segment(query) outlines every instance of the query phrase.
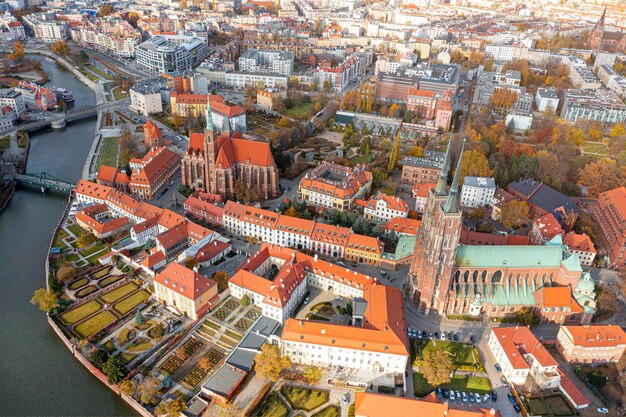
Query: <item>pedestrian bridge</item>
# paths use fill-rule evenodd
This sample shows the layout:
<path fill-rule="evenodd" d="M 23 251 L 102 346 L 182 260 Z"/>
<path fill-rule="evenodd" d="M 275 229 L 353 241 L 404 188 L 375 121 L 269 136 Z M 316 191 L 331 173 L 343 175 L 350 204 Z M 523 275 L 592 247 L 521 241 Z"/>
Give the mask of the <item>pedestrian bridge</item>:
<path fill-rule="evenodd" d="M 49 189 L 59 191 L 70 193 L 77 186 L 74 184 L 57 178 L 45 172 L 40 173 L 28 174 L 16 174 L 15 179 L 19 184 L 39 187 L 44 192 Z"/>

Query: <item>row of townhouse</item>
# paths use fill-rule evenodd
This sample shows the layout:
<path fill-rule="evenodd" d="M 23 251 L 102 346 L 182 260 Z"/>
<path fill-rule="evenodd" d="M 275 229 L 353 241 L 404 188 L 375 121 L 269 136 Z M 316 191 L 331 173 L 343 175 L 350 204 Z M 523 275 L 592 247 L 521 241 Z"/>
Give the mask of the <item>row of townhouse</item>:
<path fill-rule="evenodd" d="M 108 17 L 101 19 L 97 19 L 93 21 L 86 20 L 79 26 L 74 26 L 69 29 L 71 39 L 81 45 L 107 52 L 120 57 L 131 58 L 135 56 L 135 47 L 140 44 L 142 39 L 141 33 L 124 20 L 118 18 Z"/>
<path fill-rule="evenodd" d="M 335 258 L 344 258 L 350 261 L 379 265 L 380 260 L 383 250 L 383 244 L 379 239 L 354 233 L 349 229 L 308 220 L 283 215 L 270 211 L 250 206 L 246 206 L 229 200 L 224 207 L 222 218 L 222 226 L 229 232 L 239 237 L 256 239 L 259 241 L 299 249 L 313 250 L 321 254 Z"/>
<path fill-rule="evenodd" d="M 252 302 L 260 306 L 264 315 L 278 321 L 284 325 L 279 345 L 284 355 L 288 355 L 294 363 L 322 366 L 339 366 L 366 372 L 371 377 L 387 374 L 403 374 L 406 367 L 408 354 L 402 295 L 399 290 L 381 285 L 375 278 L 356 272 L 285 247 L 263 244 L 260 251 L 246 261 L 229 281 L 230 294 L 236 297 L 248 296 Z M 307 287 L 313 287 L 352 299 L 355 307 L 352 323 L 347 325 L 290 318 L 295 308 L 305 296 Z M 267 274 L 273 268 L 279 269 L 271 282 Z"/>

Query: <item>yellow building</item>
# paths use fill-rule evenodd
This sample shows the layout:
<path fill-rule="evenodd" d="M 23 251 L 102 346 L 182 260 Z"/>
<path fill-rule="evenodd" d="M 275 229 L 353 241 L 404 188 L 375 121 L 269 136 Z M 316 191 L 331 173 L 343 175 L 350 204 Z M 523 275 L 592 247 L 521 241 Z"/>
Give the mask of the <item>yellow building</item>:
<path fill-rule="evenodd" d="M 214 281 L 202 275 L 175 262 L 172 262 L 159 274 L 154 279 L 154 286 L 156 298 L 165 305 L 171 306 L 192 319 L 196 320 L 206 312 L 211 305 L 211 301 L 217 296 L 217 286 Z"/>

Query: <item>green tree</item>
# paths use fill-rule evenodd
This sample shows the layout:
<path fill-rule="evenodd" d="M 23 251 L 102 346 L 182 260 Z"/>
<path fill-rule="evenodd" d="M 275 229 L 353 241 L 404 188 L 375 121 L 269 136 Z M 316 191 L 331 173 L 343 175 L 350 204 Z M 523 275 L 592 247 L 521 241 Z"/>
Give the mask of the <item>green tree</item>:
<path fill-rule="evenodd" d="M 36 289 L 31 298 L 30 303 L 38 306 L 41 311 L 49 311 L 53 309 L 58 306 L 58 299 L 56 295 L 52 292 L 44 288 Z"/>
<path fill-rule="evenodd" d="M 249 194 L 250 192 L 248 186 L 246 182 L 243 178 L 238 178 L 235 183 L 235 195 L 237 199 L 241 201 L 245 201 L 249 198 Z"/>
<path fill-rule="evenodd" d="M 145 321 L 144 317 L 140 311 L 139 309 L 136 310 L 135 319 L 135 323 L 138 325 L 142 325 Z"/>
<path fill-rule="evenodd" d="M 150 334 L 153 339 L 159 339 L 163 337 L 165 333 L 165 327 L 162 323 L 158 323 L 150 330 Z"/>
<path fill-rule="evenodd" d="M 254 359 L 256 369 L 260 376 L 270 378 L 271 381 L 276 382 L 283 371 L 291 367 L 291 361 L 288 356 L 282 356 L 280 350 L 277 346 L 269 344 L 265 344 L 261 347 L 261 351 Z"/>
<path fill-rule="evenodd" d="M 225 290 L 228 286 L 229 277 L 228 274 L 224 271 L 217 271 L 213 276 L 212 278 L 217 284 L 220 291 Z"/>
<path fill-rule="evenodd" d="M 137 385 L 135 381 L 128 379 L 129 380 L 124 380 L 119 383 L 118 384 L 118 388 L 119 388 L 121 392 L 131 397 L 135 394 L 137 387 Z"/>
<path fill-rule="evenodd" d="M 393 146 L 389 158 L 389 162 L 386 170 L 390 173 L 394 170 L 397 163 L 399 159 L 400 154 L 401 142 L 401 136 L 399 130 L 394 140 Z"/>
<path fill-rule="evenodd" d="M 60 267 L 59 268 L 56 273 L 57 279 L 61 282 L 67 282 L 72 280 L 77 277 L 78 271 L 75 267 L 74 267 L 70 265 L 64 265 Z"/>
<path fill-rule="evenodd" d="M 431 349 L 423 351 L 423 360 L 420 369 L 428 383 L 432 386 L 438 386 L 450 382 L 453 369 L 453 362 L 451 356 L 440 346 L 436 346 Z"/>
<path fill-rule="evenodd" d="M 332 89 L 332 84 L 331 80 L 327 79 L 323 82 L 322 88 L 325 93 L 330 93 L 330 92 Z"/>
<path fill-rule="evenodd" d="M 251 301 L 248 295 L 246 294 L 244 294 L 240 300 L 240 305 L 244 307 L 246 307 L 250 305 L 251 303 Z"/>
<path fill-rule="evenodd" d="M 526 326 L 532 326 L 534 322 L 534 317 L 533 310 L 525 307 L 525 308 L 520 309 L 516 314 L 516 318 L 517 322 Z"/>
<path fill-rule="evenodd" d="M 108 382 L 111 384 L 116 384 L 124 378 L 127 374 L 127 370 L 124 362 L 119 353 L 111 356 L 103 366 L 102 371 L 107 377 Z"/>
<path fill-rule="evenodd" d="M 358 217 L 356 221 L 353 225 L 352 228 L 354 232 L 354 233 L 362 235 L 369 235 L 371 232 L 371 226 L 368 221 L 364 218 L 362 217 Z"/>
<path fill-rule="evenodd" d="M 304 368 L 303 376 L 306 378 L 309 383 L 317 382 L 322 377 L 321 372 L 319 368 L 311 365 L 309 365 Z"/>
<path fill-rule="evenodd" d="M 108 353 L 105 351 L 100 349 L 96 349 L 90 354 L 89 359 L 89 361 L 95 366 L 99 369 L 101 369 L 108 359 Z"/>
<path fill-rule="evenodd" d="M 168 402 L 162 401 L 154 410 L 154 414 L 158 417 L 162 416 L 173 417 L 178 417 L 186 408 L 186 404 L 184 400 L 180 399 L 175 399 Z"/>

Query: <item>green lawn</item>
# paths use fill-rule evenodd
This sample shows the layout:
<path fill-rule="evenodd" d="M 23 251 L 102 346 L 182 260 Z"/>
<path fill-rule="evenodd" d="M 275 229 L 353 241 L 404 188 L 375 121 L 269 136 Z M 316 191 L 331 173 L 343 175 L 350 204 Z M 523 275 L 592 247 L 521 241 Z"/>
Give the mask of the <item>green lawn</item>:
<path fill-rule="evenodd" d="M 116 303 L 112 308 L 121 315 L 125 314 L 137 306 L 145 301 L 151 294 L 145 290 L 141 290 Z"/>
<path fill-rule="evenodd" d="M 441 387 L 451 389 L 462 391 L 471 392 L 482 394 L 490 394 L 492 390 L 492 386 L 490 380 L 484 377 L 472 377 L 466 378 L 465 375 L 455 375 L 451 382 L 442 385 Z"/>
<path fill-rule="evenodd" d="M 413 379 L 414 395 L 417 397 L 423 397 L 429 394 L 433 389 L 426 380 L 422 374 L 417 372 L 413 371 L 412 378 Z"/>
<path fill-rule="evenodd" d="M 101 312 L 81 323 L 74 328 L 75 333 L 82 338 L 86 338 L 96 333 L 117 319 L 115 315 L 109 311 L 101 311 Z"/>
<path fill-rule="evenodd" d="M 63 242 L 62 243 L 62 239 L 68 236 L 68 234 L 63 228 L 59 228 L 58 231 L 58 232 L 55 237 L 54 246 L 58 246 L 60 247 L 65 246 Z"/>
<path fill-rule="evenodd" d="M 340 417 L 341 415 L 339 407 L 335 406 L 336 405 L 331 405 L 314 414 L 313 417 Z"/>
<path fill-rule="evenodd" d="M 103 277 L 108 274 L 111 268 L 112 267 L 107 267 L 97 272 L 92 275 L 94 279 L 98 279 Z"/>
<path fill-rule="evenodd" d="M 484 370 L 479 354 L 473 345 L 459 342 L 443 341 L 436 341 L 430 340 L 426 341 L 418 339 L 410 339 L 411 361 L 413 362 L 419 351 L 418 347 L 421 347 L 422 354 L 426 351 L 436 348 L 442 348 L 449 353 L 452 358 L 455 369 L 463 369 L 467 370 L 471 367 L 477 366 L 477 370 Z"/>
<path fill-rule="evenodd" d="M 136 335 L 136 331 L 127 327 L 125 327 L 118 333 L 117 338 L 117 343 L 122 346 L 134 339 Z"/>
<path fill-rule="evenodd" d="M 66 256 L 65 255 L 65 259 L 69 262 L 74 262 L 78 260 L 79 259 L 79 255 L 75 253 L 73 253 Z"/>
<path fill-rule="evenodd" d="M 299 410 L 310 411 L 328 402 L 329 396 L 328 391 L 323 391 L 297 387 L 291 386 L 283 386 L 281 389 L 281 393 L 294 410 Z"/>
<path fill-rule="evenodd" d="M 104 79 L 110 81 L 114 80 L 114 77 L 106 73 L 93 65 L 89 64 L 88 64 L 84 66 L 87 68 Z"/>
<path fill-rule="evenodd" d="M 87 258 L 86 258 L 88 262 L 92 265 L 96 265 L 99 257 L 105 255 L 107 252 L 108 254 L 108 248 L 104 248 L 106 249 L 100 251 L 93 254 Z"/>
<path fill-rule="evenodd" d="M 128 97 L 128 93 L 125 93 L 121 91 L 119 87 L 117 87 L 112 90 L 112 91 L 114 98 L 115 101 L 124 99 Z"/>
<path fill-rule="evenodd" d="M 99 299 L 108 304 L 111 304 L 129 294 L 138 288 L 137 285 L 131 282 L 129 282 L 101 296 Z"/>
<path fill-rule="evenodd" d="M 78 67 L 78 70 L 86 77 L 91 81 L 96 83 L 99 81 L 99 77 L 82 67 Z"/>
<path fill-rule="evenodd" d="M 76 290 L 75 296 L 79 298 L 82 298 L 97 291 L 99 289 L 94 285 L 91 285 L 84 287 L 77 291 Z"/>
<path fill-rule="evenodd" d="M 290 109 L 286 109 L 284 113 L 289 116 L 293 118 L 299 119 L 301 120 L 310 118 L 314 112 L 313 108 L 314 104 L 311 102 L 307 103 L 302 103 L 304 104 L 296 108 L 295 106 Z"/>
<path fill-rule="evenodd" d="M 77 237 L 79 236 L 84 232 L 82 228 L 76 224 L 73 224 L 66 227 L 69 229 L 71 233 L 72 233 Z"/>
<path fill-rule="evenodd" d="M 254 415 L 257 417 L 285 417 L 289 414 L 288 410 L 281 401 L 276 393 L 274 392 L 267 397 Z"/>
<path fill-rule="evenodd" d="M 85 249 L 79 250 L 79 253 L 84 257 L 88 257 L 91 255 L 101 251 L 106 248 L 106 244 L 105 244 L 96 243 L 91 246 Z"/>
<path fill-rule="evenodd" d="M 112 275 L 102 279 L 97 283 L 102 287 L 105 287 L 111 284 L 120 280 L 123 276 L 120 276 Z"/>
<path fill-rule="evenodd" d="M 101 306 L 97 300 L 93 300 L 74 308 L 73 308 L 61 314 L 60 317 L 64 322 L 71 325 L 85 318 L 99 310 L 100 310 Z"/>
<path fill-rule="evenodd" d="M 102 138 L 102 142 L 100 147 L 99 154 L 96 161 L 95 168 L 97 171 L 101 165 L 106 165 L 110 166 L 117 167 L 117 163 L 119 147 L 119 137 L 105 137 L 107 138 Z"/>
<path fill-rule="evenodd" d="M 590 153 L 592 153 L 607 154 L 608 150 L 607 146 L 603 143 L 597 142 L 584 142 L 582 146 L 584 151 Z"/>
<path fill-rule="evenodd" d="M 86 278 L 82 278 L 74 282 L 68 286 L 68 289 L 73 290 L 75 290 L 85 285 L 90 281 Z"/>
<path fill-rule="evenodd" d="M 154 343 L 147 339 L 143 338 L 134 341 L 128 348 L 129 351 L 134 352 L 139 352 L 137 353 L 143 352 L 150 349 L 154 344 Z"/>

